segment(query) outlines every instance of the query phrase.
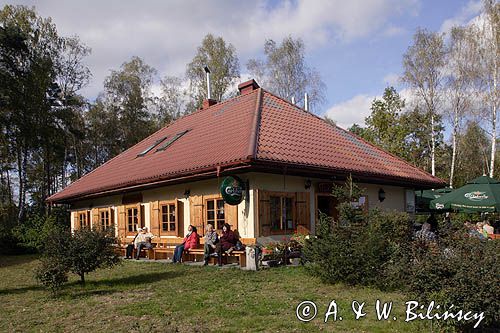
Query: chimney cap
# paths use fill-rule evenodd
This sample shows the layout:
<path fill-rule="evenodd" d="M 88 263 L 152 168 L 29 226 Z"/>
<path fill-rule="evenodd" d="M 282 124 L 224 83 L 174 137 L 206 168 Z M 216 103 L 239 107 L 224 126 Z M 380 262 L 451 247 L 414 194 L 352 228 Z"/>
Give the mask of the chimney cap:
<path fill-rule="evenodd" d="M 247 81 L 239 84 L 238 87 L 240 94 L 244 94 L 260 88 L 260 87 L 254 79 L 251 79 Z"/>

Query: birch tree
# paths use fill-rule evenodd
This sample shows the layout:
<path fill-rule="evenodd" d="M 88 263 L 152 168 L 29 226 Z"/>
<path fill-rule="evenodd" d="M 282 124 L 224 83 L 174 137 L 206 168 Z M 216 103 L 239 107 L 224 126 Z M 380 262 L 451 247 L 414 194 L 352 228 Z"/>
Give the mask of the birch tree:
<path fill-rule="evenodd" d="M 253 59 L 249 60 L 247 64 L 247 68 L 263 87 L 282 98 L 291 102 L 293 97 L 297 105 L 304 103 L 304 95 L 308 92 L 311 110 L 323 104 L 325 100 L 325 96 L 326 86 L 322 80 L 320 73 L 313 68 L 309 67 L 305 60 L 305 45 L 301 39 L 294 39 L 289 36 L 282 41 L 279 45 L 274 41 L 270 39 L 265 42 L 264 48 L 265 60 Z"/>
<path fill-rule="evenodd" d="M 477 48 L 476 52 L 479 71 L 479 77 L 477 91 L 482 100 L 488 115 L 487 119 L 490 125 L 491 145 L 489 169 L 490 178 L 494 176 L 497 132 L 498 109 L 500 101 L 500 93 L 498 89 L 500 58 L 500 52 L 499 48 L 500 38 L 500 4 L 492 0 L 484 0 L 484 12 L 479 24 L 475 24 L 475 36 Z"/>
<path fill-rule="evenodd" d="M 457 141 L 460 127 L 465 115 L 471 110 L 473 102 L 472 97 L 473 79 L 476 78 L 474 48 L 470 46 L 473 41 L 470 29 L 462 27 L 455 27 L 451 29 L 447 58 L 447 68 L 449 72 L 446 82 L 446 89 L 449 100 L 449 104 L 448 115 L 451 119 L 452 129 L 452 151 L 450 171 L 449 182 L 450 187 L 453 187 L 456 166 L 457 150 L 458 145 Z"/>
<path fill-rule="evenodd" d="M 414 36 L 413 43 L 408 49 L 403 58 L 403 63 L 404 71 L 402 77 L 402 81 L 415 91 L 416 96 L 424 106 L 426 111 L 430 114 L 431 144 L 431 170 L 432 176 L 436 174 L 435 162 L 436 158 L 436 137 L 439 134 L 436 129 L 436 115 L 441 111 L 440 107 L 443 78 L 443 70 L 446 54 L 442 35 L 422 29 L 418 29 Z"/>
<path fill-rule="evenodd" d="M 208 66 L 211 72 L 211 91 L 212 97 L 218 101 L 223 100 L 230 91 L 231 87 L 235 84 L 240 76 L 239 63 L 236 53 L 236 49 L 231 43 L 227 43 L 222 37 L 216 37 L 211 34 L 207 34 L 204 38 L 201 45 L 198 47 L 197 52 L 191 62 L 187 65 L 186 76 L 189 81 L 191 93 L 193 100 L 189 107 L 194 108 L 198 108 L 201 106 L 203 99 L 207 98 L 206 74 L 204 70 L 204 66 Z"/>

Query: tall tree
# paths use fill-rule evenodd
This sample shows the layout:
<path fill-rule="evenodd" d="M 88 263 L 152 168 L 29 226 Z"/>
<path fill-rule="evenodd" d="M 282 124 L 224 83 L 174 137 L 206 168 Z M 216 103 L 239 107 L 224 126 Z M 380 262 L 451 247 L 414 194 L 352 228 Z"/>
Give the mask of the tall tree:
<path fill-rule="evenodd" d="M 499 78 L 500 56 L 500 3 L 493 0 L 484 0 L 484 7 L 482 24 L 478 24 L 474 25 L 475 31 L 476 51 L 478 67 L 479 67 L 478 94 L 482 99 L 486 112 L 489 116 L 487 118 L 490 124 L 491 136 L 491 144 L 489 166 L 489 173 L 490 177 L 494 177 L 497 134 L 497 130 L 498 110 L 500 102 L 500 93 L 498 87 Z"/>
<path fill-rule="evenodd" d="M 448 50 L 446 60 L 448 72 L 446 83 L 447 96 L 449 100 L 449 108 L 446 113 L 451 118 L 452 130 L 452 151 L 449 181 L 450 187 L 453 187 L 456 166 L 457 146 L 458 135 L 460 126 L 466 114 L 470 112 L 473 105 L 472 90 L 474 81 L 476 76 L 474 48 L 470 44 L 474 42 L 470 29 L 463 27 L 453 27 L 450 34 Z"/>
<path fill-rule="evenodd" d="M 406 83 L 410 88 L 414 89 L 415 93 L 425 108 L 426 113 L 430 114 L 430 121 L 428 125 L 430 129 L 431 141 L 431 171 L 432 175 L 436 174 L 435 162 L 436 158 L 436 138 L 439 134 L 436 129 L 436 117 L 440 111 L 440 107 L 443 77 L 443 69 L 445 62 L 445 49 L 442 35 L 422 29 L 418 29 L 413 38 L 413 43 L 408 49 L 403 58 L 403 63 L 404 71 L 402 77 L 402 81 Z"/>
<path fill-rule="evenodd" d="M 301 39 L 294 39 L 290 36 L 284 39 L 279 46 L 274 40 L 270 39 L 266 40 L 264 47 L 265 60 L 253 59 L 249 60 L 247 64 L 247 68 L 252 75 L 259 81 L 261 85 L 273 93 L 291 102 L 293 97 L 297 104 L 304 104 L 304 95 L 308 92 L 309 98 L 310 109 L 313 110 L 323 104 L 325 100 L 325 96 L 326 86 L 322 80 L 319 72 L 308 66 L 305 60 L 305 45 Z"/>
<path fill-rule="evenodd" d="M 161 93 L 158 101 L 159 125 L 164 126 L 168 124 L 182 115 L 186 106 L 186 94 L 182 87 L 183 86 L 183 82 L 181 78 L 173 76 L 166 76 L 161 81 Z"/>
<path fill-rule="evenodd" d="M 156 74 L 156 70 L 147 64 L 139 57 L 133 57 L 130 61 L 123 63 L 120 70 L 113 70 L 109 76 L 105 79 L 104 85 L 105 89 L 98 102 L 103 104 L 106 111 L 112 113 L 109 117 L 118 119 L 118 131 L 114 136 L 120 151 L 113 152 L 114 155 L 135 144 L 150 134 L 155 128 L 154 122 L 151 117 L 151 109 L 154 102 L 151 90 L 152 83 Z"/>
<path fill-rule="evenodd" d="M 227 43 L 222 37 L 216 37 L 211 34 L 207 34 L 198 48 L 196 54 L 192 60 L 187 66 L 186 72 L 186 76 L 189 81 L 192 99 L 191 107 L 198 108 L 201 106 L 202 102 L 207 97 L 206 74 L 203 67 L 208 66 L 211 72 L 211 97 L 219 101 L 223 100 L 226 95 L 230 93 L 230 89 L 236 82 L 240 76 L 239 61 L 237 57 L 235 48 L 231 43 Z"/>
<path fill-rule="evenodd" d="M 66 38 L 59 36 L 55 25 L 50 18 L 40 18 L 34 10 L 23 6 L 5 6 L 0 12 L 0 26 L 2 38 L 0 38 L 0 69 L 2 80 L 0 87 L 2 113 L 5 117 L 5 132 L 9 138 L 8 153 L 14 156 L 18 177 L 18 221 L 24 221 L 27 194 L 41 211 L 45 210 L 45 198 L 56 190 L 60 183 L 61 176 L 65 173 L 65 152 L 68 146 L 68 136 L 72 129 L 72 122 L 77 108 L 82 107 L 81 98 L 75 94 L 87 81 L 89 70 L 82 64 L 82 60 L 90 51 L 81 52 L 88 49 L 76 38 Z M 59 85 L 64 81 L 64 91 Z"/>
<path fill-rule="evenodd" d="M 433 163 L 432 153 L 434 144 L 434 152 L 437 152 L 434 162 L 436 174 L 442 178 L 447 172 L 447 160 L 444 158 L 440 158 L 447 150 L 443 140 L 443 132 L 444 128 L 441 115 L 433 115 L 423 107 L 416 106 L 403 113 L 400 120 L 402 127 L 406 129 L 405 148 L 404 155 L 400 157 L 404 158 L 412 164 L 424 170 L 430 170 Z M 425 126 L 431 122 L 431 118 L 434 118 L 434 127 Z M 431 135 L 434 130 L 434 136 Z"/>
<path fill-rule="evenodd" d="M 379 146 L 387 151 L 404 158 L 406 153 L 405 144 L 405 139 L 407 135 L 407 130 L 401 120 L 401 114 L 405 106 L 405 102 L 393 87 L 389 87 L 384 90 L 383 99 L 374 99 L 371 108 L 372 114 L 365 119 L 367 130 L 371 132 L 372 141 Z"/>
<path fill-rule="evenodd" d="M 469 121 L 466 125 L 464 133 L 458 135 L 458 156 L 457 160 L 456 185 L 461 186 L 470 180 L 481 175 L 486 174 L 489 167 L 489 151 L 490 147 L 488 135 L 481 127 L 477 121 Z"/>

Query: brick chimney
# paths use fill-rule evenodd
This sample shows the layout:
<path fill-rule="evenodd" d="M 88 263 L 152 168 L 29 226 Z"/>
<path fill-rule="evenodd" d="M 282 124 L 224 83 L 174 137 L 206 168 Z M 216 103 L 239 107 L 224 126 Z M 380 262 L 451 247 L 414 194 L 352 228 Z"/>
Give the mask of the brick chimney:
<path fill-rule="evenodd" d="M 238 85 L 238 89 L 241 95 L 246 94 L 259 88 L 261 88 L 260 87 L 254 79 L 252 79 Z"/>
<path fill-rule="evenodd" d="M 205 99 L 204 101 L 203 99 L 202 105 L 202 109 L 206 109 L 213 105 L 217 104 L 217 101 L 213 99 Z"/>

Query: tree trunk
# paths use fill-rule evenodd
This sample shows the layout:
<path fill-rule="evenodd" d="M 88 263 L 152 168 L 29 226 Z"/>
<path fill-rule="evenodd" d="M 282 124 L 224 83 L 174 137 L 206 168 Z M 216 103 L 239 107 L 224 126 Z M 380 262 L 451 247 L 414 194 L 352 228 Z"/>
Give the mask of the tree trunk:
<path fill-rule="evenodd" d="M 61 188 L 65 188 L 66 186 L 66 168 L 67 150 L 67 143 L 65 139 L 64 158 L 63 156 L 61 175 Z"/>
<path fill-rule="evenodd" d="M 491 118 L 492 124 L 492 135 L 491 148 L 490 169 L 490 173 L 489 175 L 492 179 L 494 176 L 494 166 L 495 162 L 496 144 L 497 132 L 496 128 L 497 110 L 496 104 L 493 104 L 492 107 L 492 120 Z"/>
<path fill-rule="evenodd" d="M 434 177 L 435 175 L 435 149 L 436 137 L 434 119 L 434 113 L 432 113 L 431 118 L 431 173 Z"/>
<path fill-rule="evenodd" d="M 26 186 L 26 179 L 27 157 L 27 148 L 23 144 L 18 150 L 18 167 L 19 185 L 18 214 L 18 223 L 20 224 L 24 221 L 25 213 Z"/>
<path fill-rule="evenodd" d="M 85 273 L 81 273 L 79 274 L 80 278 L 80 282 L 83 286 L 85 283 Z"/>
<path fill-rule="evenodd" d="M 452 157 L 450 174 L 449 185 L 452 189 L 453 187 L 453 181 L 455 168 L 456 158 L 457 135 L 458 127 L 458 110 L 455 110 L 452 138 Z"/>

